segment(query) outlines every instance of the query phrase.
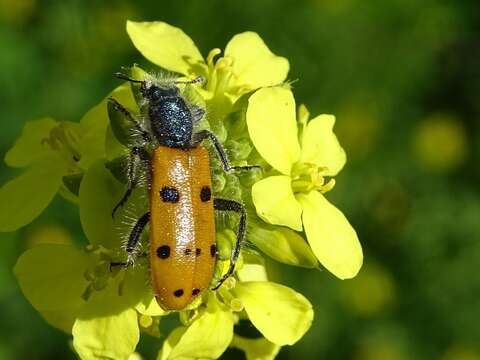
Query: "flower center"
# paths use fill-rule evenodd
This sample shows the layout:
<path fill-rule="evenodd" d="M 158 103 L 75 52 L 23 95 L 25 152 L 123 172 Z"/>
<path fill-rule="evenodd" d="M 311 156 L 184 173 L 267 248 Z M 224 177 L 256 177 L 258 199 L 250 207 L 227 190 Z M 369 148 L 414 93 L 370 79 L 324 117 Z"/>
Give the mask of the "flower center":
<path fill-rule="evenodd" d="M 324 167 L 320 167 L 315 164 L 309 163 L 298 163 L 293 166 L 292 171 L 292 188 L 294 193 L 304 192 L 308 192 L 315 190 L 325 193 L 333 189 L 335 182 L 334 178 L 326 179 L 324 173 L 327 169 Z"/>
<path fill-rule="evenodd" d="M 232 69 L 233 59 L 227 56 L 218 58 L 215 62 L 215 57 L 221 53 L 221 50 L 217 48 L 213 48 L 209 53 L 207 57 L 208 73 L 207 90 L 214 94 L 220 94 L 228 92 L 233 75 Z"/>

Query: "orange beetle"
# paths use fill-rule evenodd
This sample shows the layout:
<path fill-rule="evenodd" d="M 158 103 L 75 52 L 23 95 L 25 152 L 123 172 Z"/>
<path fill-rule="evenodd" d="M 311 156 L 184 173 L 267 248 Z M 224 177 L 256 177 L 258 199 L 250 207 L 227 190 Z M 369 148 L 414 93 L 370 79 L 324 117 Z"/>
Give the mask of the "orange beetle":
<path fill-rule="evenodd" d="M 207 138 L 212 141 L 226 171 L 251 169 L 258 166 L 231 166 L 224 150 L 214 134 L 206 130 L 194 133 L 192 124 L 202 118 L 205 112 L 202 108 L 189 103 L 181 94 L 177 84 L 189 84 L 203 81 L 201 77 L 188 82 L 148 80 L 136 80 L 117 72 L 117 77 L 140 85 L 140 92 L 147 106 L 147 122 L 145 126 L 113 98 L 109 99 L 111 105 L 129 119 L 142 138 L 142 142 L 131 147 L 131 153 L 129 161 L 128 188 L 124 196 L 113 210 L 112 215 L 125 203 L 138 182 L 138 175 L 135 170 L 139 168 L 140 163 L 147 163 L 150 193 L 149 197 L 150 211 L 138 219 L 131 232 L 125 247 L 128 257 L 127 265 L 134 259 L 141 234 L 146 225 L 150 222 L 150 259 L 152 287 L 158 303 L 164 310 L 180 310 L 184 308 L 208 286 L 212 280 L 216 257 L 214 210 L 238 212 L 240 217 L 236 243 L 231 255 L 230 267 L 213 289 L 218 288 L 234 271 L 235 264 L 240 252 L 240 246 L 245 234 L 246 216 L 243 205 L 235 200 L 213 198 L 211 190 L 211 172 L 208 151 L 200 145 Z M 147 150 L 146 145 L 153 145 L 154 149 L 150 155 Z"/>

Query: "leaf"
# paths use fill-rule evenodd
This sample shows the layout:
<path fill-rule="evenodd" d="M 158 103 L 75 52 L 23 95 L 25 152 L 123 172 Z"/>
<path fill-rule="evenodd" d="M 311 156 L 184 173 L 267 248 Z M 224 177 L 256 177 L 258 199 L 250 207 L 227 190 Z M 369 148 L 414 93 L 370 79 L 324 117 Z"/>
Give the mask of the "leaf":
<path fill-rule="evenodd" d="M 34 220 L 50 203 L 59 189 L 62 182 L 62 177 L 67 169 L 67 164 L 57 153 L 50 153 L 29 168 L 22 174 L 3 185 L 0 189 L 0 231 L 7 232 L 16 230 Z"/>
<path fill-rule="evenodd" d="M 252 199 L 256 209 L 258 216 L 268 223 L 276 225 L 284 225 L 298 231 L 302 231 L 302 225 L 301 216 L 302 208 L 294 196 L 291 184 L 291 179 L 289 176 L 282 175 L 278 176 L 271 176 L 263 179 L 253 185 L 252 190 Z"/>
<path fill-rule="evenodd" d="M 236 35 L 230 40 L 225 49 L 225 56 L 233 58 L 232 72 L 235 74 L 235 82 L 236 88 L 244 88 L 244 92 L 262 87 L 279 85 L 286 79 L 289 69 L 289 64 L 287 59 L 273 54 L 256 32 L 245 32 Z"/>
<path fill-rule="evenodd" d="M 190 37 L 180 29 L 163 22 L 139 22 L 127 21 L 127 32 L 134 45 L 146 59 L 159 66 L 165 69 L 186 75 L 206 75 L 206 66 L 203 58 L 201 54 Z"/>
<path fill-rule="evenodd" d="M 139 330 L 136 311 L 132 309 L 126 309 L 125 311 L 109 316 L 84 319 L 76 319 L 72 332 L 73 336 L 73 345 L 80 358 L 85 360 L 104 359 L 127 360 L 134 351 L 139 340 Z"/>
<path fill-rule="evenodd" d="M 233 316 L 230 310 L 218 302 L 215 298 L 211 297 L 207 308 L 187 329 L 170 353 L 169 360 L 189 358 L 196 358 L 217 359 L 226 349 L 232 340 L 233 334 Z"/>
<path fill-rule="evenodd" d="M 312 191 L 307 194 L 299 194 L 297 197 L 302 205 L 303 211 L 303 221 L 308 241 L 314 253 L 322 265 L 328 270 L 340 279 L 346 279 L 354 277 L 358 272 L 362 266 L 363 258 L 362 249 L 356 233 L 353 228 L 340 210 L 333 206 L 323 195 L 316 191 Z"/>
<path fill-rule="evenodd" d="M 295 107 L 295 101 L 292 94 L 289 90 L 279 87 L 263 88 L 257 91 L 250 97 L 246 115 L 248 130 L 251 140 L 262 157 L 273 167 L 285 175 L 290 175 L 291 167 L 300 158 L 300 147 L 297 138 L 297 131 Z"/>
<path fill-rule="evenodd" d="M 82 182 L 80 186 L 79 198 L 80 208 L 80 218 L 84 232 L 91 243 L 101 245 L 110 249 L 119 249 L 121 245 L 121 240 L 115 230 L 114 221 L 112 218 L 112 210 L 121 198 L 124 192 L 120 183 L 114 179 L 110 172 L 106 169 L 103 163 L 100 161 L 92 165 L 85 174 Z"/>
<path fill-rule="evenodd" d="M 12 167 L 24 167 L 28 165 L 52 151 L 45 143 L 44 145 L 43 140 L 48 138 L 51 130 L 58 125 L 56 121 L 50 118 L 44 118 L 34 121 L 27 122 L 24 127 L 21 136 L 16 141 L 13 147 L 6 153 L 5 160 L 6 164 Z"/>
<path fill-rule="evenodd" d="M 285 286 L 270 282 L 239 282 L 233 290 L 235 294 L 242 302 L 250 320 L 257 329 L 270 341 L 278 345 L 292 345 L 298 341 L 306 332 L 310 327 L 313 317 L 313 312 L 312 305 L 304 296 Z"/>
<path fill-rule="evenodd" d="M 88 285 L 87 281 L 84 277 L 84 273 L 92 264 L 95 259 L 92 255 L 79 250 L 70 245 L 44 244 L 29 249 L 20 256 L 14 268 L 14 273 L 25 296 L 35 309 L 52 325 L 70 334 L 75 320 L 85 303 L 81 296 Z"/>
<path fill-rule="evenodd" d="M 280 262 L 291 265 L 309 268 L 314 268 L 318 267 L 318 261 L 307 242 L 303 237 L 291 230 L 286 228 L 270 226 L 259 226 L 249 226 L 248 239 L 265 254 Z"/>

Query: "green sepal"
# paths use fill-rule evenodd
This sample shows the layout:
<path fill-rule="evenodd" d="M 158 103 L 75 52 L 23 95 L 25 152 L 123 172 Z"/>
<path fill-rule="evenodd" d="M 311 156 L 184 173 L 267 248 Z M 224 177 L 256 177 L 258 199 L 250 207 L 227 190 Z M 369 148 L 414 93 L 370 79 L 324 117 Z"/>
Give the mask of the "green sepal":
<path fill-rule="evenodd" d="M 242 138 L 237 140 L 227 140 L 224 146 L 228 149 L 228 153 L 232 155 L 230 161 L 235 161 L 246 160 L 253 148 L 247 138 Z"/>
<path fill-rule="evenodd" d="M 105 157 L 105 138 L 109 123 L 107 104 L 107 97 L 96 106 L 89 111 L 84 116 L 80 121 L 83 133 L 78 146 L 79 151 L 82 157 L 78 164 L 82 169 L 87 169 L 96 161 Z M 128 84 L 123 84 L 111 92 L 110 96 L 114 98 L 125 107 L 135 109 L 136 105 Z"/>
<path fill-rule="evenodd" d="M 79 195 L 80 185 L 84 175 L 83 173 L 80 173 L 76 174 L 63 176 L 62 181 L 63 181 L 63 185 L 73 194 L 77 196 Z"/>
<path fill-rule="evenodd" d="M 131 144 L 132 140 L 133 132 L 135 127 L 134 124 L 129 116 L 125 111 L 132 112 L 128 109 L 122 109 L 116 101 L 109 99 L 107 103 L 107 109 L 111 128 L 117 140 L 123 145 L 127 146 Z"/>
<path fill-rule="evenodd" d="M 126 184 L 128 180 L 127 179 L 127 174 L 126 170 L 128 165 L 129 156 L 128 155 L 124 155 L 116 158 L 110 161 L 105 162 L 105 166 L 115 178 L 116 179 L 120 182 L 124 184 Z"/>
<path fill-rule="evenodd" d="M 231 229 L 226 229 L 220 232 L 217 232 L 216 236 L 217 256 L 219 260 L 225 261 L 230 259 L 232 251 L 232 247 L 236 239 L 236 235 Z"/>
<path fill-rule="evenodd" d="M 228 131 L 229 136 L 228 139 L 235 140 L 246 137 L 248 138 L 248 131 L 246 121 L 246 112 L 248 105 L 248 101 L 250 97 L 255 91 L 251 91 L 247 93 L 242 95 L 233 105 L 231 111 L 227 116 L 225 120 L 225 125 Z"/>
<path fill-rule="evenodd" d="M 213 169 L 212 174 L 213 172 L 212 181 L 212 186 L 214 194 L 218 194 L 224 190 L 226 183 L 226 181 L 223 169 L 222 170 L 218 169 L 219 170 Z M 214 163 L 214 161 L 212 161 L 212 166 Z"/>
<path fill-rule="evenodd" d="M 318 261 L 305 239 L 293 230 L 284 227 L 264 225 L 250 222 L 248 234 L 248 239 L 261 251 L 275 260 L 285 264 L 309 268 L 318 268 Z"/>
<path fill-rule="evenodd" d="M 264 166 L 262 165 L 267 164 L 262 161 L 257 161 L 253 162 L 249 160 L 248 163 L 250 165 L 256 165 L 261 167 L 259 168 L 255 168 L 251 169 L 248 171 L 244 171 L 238 174 L 238 177 L 241 185 L 246 188 L 249 189 L 257 182 L 261 180 L 263 177 L 264 170 Z"/>

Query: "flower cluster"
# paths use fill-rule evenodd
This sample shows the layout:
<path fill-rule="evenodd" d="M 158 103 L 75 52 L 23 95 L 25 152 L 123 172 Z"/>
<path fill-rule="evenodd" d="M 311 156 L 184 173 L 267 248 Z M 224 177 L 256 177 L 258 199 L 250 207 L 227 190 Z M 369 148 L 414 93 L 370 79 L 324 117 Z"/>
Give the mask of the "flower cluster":
<path fill-rule="evenodd" d="M 157 359 L 217 359 L 229 346 L 244 350 L 248 359 L 274 359 L 281 346 L 294 344 L 306 333 L 313 319 L 312 306 L 305 297 L 291 289 L 268 280 L 263 254 L 285 264 L 319 269 L 319 263 L 340 279 L 356 276 L 362 264 L 362 251 L 355 232 L 342 213 L 323 196 L 335 186 L 334 178 L 345 164 L 345 154 L 333 132 L 335 118 L 330 115 L 320 115 L 310 120 L 305 106 L 296 107 L 294 97 L 286 81 L 289 68 L 288 60 L 272 53 L 257 33 L 245 32 L 233 37 L 223 51 L 213 48 L 205 59 L 189 37 L 181 30 L 162 22 L 127 22 L 127 31 L 133 43 L 145 58 L 165 71 L 178 73 L 188 79 L 202 75 L 205 83 L 184 87 L 185 96 L 196 98 L 207 110 L 207 116 L 200 126 L 210 128 L 220 139 L 234 165 L 259 164 L 263 169 L 245 173 L 225 174 L 218 162 L 212 159 L 214 195 L 236 199 L 245 205 L 248 215 L 247 242 L 251 245 L 242 251 L 234 273 L 217 291 L 206 291 L 184 310 L 178 312 L 178 326 L 168 334 L 163 334 L 160 325 L 162 318 L 174 314 L 160 308 L 147 281 L 149 274 L 148 259 L 139 257 L 134 267 L 111 267 L 112 263 L 125 261 L 125 254 L 121 247 L 121 234 L 132 224 L 124 220 L 137 217 L 147 206 L 144 188 L 132 193 L 132 205 L 120 211 L 122 216 L 112 218 L 111 212 L 125 190 L 125 170 L 126 144 L 132 131 L 105 99 L 82 118 L 79 123 L 60 122 L 47 118 L 30 122 L 5 158 L 7 165 L 26 169 L 23 173 L 0 188 L 0 231 L 13 231 L 29 223 L 45 209 L 57 192 L 80 208 L 80 221 L 89 244 L 81 248 L 63 244 L 43 244 L 27 250 L 18 260 L 15 270 L 21 289 L 30 302 L 51 325 L 73 335 L 73 347 L 82 359 L 126 359 L 135 351 L 141 332 L 165 338 Z M 217 218 L 217 279 L 228 268 L 237 220 L 233 216 Z M 124 83 L 108 95 L 134 112 L 140 113 L 143 105 L 134 84 Z M 264 337 L 252 339 L 234 334 L 235 325 L 249 320 Z M 131 77 L 141 78 L 149 75 L 136 66 L 131 69 Z"/>

